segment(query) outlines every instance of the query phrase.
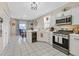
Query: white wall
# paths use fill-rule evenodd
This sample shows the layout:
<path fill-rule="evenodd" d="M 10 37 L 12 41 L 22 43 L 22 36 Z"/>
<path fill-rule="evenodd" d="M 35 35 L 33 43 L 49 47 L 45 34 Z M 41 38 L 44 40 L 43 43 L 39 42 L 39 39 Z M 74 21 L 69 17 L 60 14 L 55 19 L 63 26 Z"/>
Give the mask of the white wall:
<path fill-rule="evenodd" d="M 0 39 L 0 42 L 2 42 L 0 45 L 1 45 L 0 48 L 1 52 L 3 50 L 8 43 L 9 37 L 10 31 L 9 33 L 10 29 L 10 26 L 9 21 L 10 21 L 8 9 L 6 3 L 0 3 L 0 17 L 3 18 L 2 29 L 2 39 Z M 1 46 L 2 46 L 2 47 L 1 48 Z"/>
<path fill-rule="evenodd" d="M 39 18 L 37 21 L 38 25 L 37 23 L 37 27 L 39 30 L 43 30 L 44 28 L 44 19 L 43 18 Z"/>

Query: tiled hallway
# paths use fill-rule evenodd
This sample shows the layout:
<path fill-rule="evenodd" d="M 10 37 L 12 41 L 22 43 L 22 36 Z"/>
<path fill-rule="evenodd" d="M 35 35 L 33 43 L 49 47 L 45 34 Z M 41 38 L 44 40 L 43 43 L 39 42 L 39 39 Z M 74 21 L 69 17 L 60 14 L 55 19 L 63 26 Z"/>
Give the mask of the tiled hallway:
<path fill-rule="evenodd" d="M 13 37 L 14 39 L 11 38 L 11 39 L 6 47 L 1 54 L 1 56 L 67 56 L 65 54 L 53 48 L 53 47 L 46 43 L 42 42 L 38 42 L 30 44 L 24 43 L 23 42 L 19 43 L 17 39 Z M 15 41 L 15 39 L 16 39 L 16 40 Z"/>

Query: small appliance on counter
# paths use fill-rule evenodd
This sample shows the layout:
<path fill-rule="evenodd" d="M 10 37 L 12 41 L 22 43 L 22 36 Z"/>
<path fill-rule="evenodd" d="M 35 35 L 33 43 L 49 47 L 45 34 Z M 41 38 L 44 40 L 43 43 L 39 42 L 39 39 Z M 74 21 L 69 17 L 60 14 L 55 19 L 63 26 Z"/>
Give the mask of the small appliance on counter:
<path fill-rule="evenodd" d="M 75 34 L 79 34 L 79 25 L 73 25 L 74 27 L 73 31 Z"/>
<path fill-rule="evenodd" d="M 50 31 L 54 31 L 54 27 L 52 27 L 51 26 Z"/>

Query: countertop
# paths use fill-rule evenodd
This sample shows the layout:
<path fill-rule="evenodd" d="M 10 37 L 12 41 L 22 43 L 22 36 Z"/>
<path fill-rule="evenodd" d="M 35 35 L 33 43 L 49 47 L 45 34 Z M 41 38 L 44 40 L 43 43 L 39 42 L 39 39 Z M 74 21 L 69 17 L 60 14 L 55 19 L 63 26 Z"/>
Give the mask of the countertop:
<path fill-rule="evenodd" d="M 37 30 L 27 30 L 27 32 L 37 32 Z"/>
<path fill-rule="evenodd" d="M 69 35 L 75 36 L 79 36 L 79 34 L 76 34 L 74 33 Z"/>

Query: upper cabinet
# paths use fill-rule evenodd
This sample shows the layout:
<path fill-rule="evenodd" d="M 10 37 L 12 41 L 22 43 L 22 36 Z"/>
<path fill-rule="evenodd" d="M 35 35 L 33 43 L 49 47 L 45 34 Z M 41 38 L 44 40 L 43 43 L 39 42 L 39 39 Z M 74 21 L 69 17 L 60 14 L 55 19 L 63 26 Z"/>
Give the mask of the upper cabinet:
<path fill-rule="evenodd" d="M 55 15 L 56 19 L 62 18 L 63 14 L 63 12 L 60 12 Z"/>
<path fill-rule="evenodd" d="M 50 27 L 50 19 L 51 17 L 50 16 L 46 16 L 45 18 L 44 16 L 44 29 L 46 29 Z"/>
<path fill-rule="evenodd" d="M 73 8 L 72 11 L 72 23 L 73 25 L 78 24 L 79 24 L 79 7 L 75 7 L 77 8 Z"/>
<path fill-rule="evenodd" d="M 72 9 L 68 10 L 64 12 L 64 16 L 67 16 L 72 15 L 72 10 L 70 10 Z"/>
<path fill-rule="evenodd" d="M 70 15 L 72 15 L 72 10 L 70 9 L 71 10 L 63 11 L 59 12 L 56 16 L 56 19 L 60 18 L 58 19 L 60 19 Z"/>
<path fill-rule="evenodd" d="M 50 27 L 55 26 L 56 19 L 55 15 L 52 15 L 51 18 L 50 23 Z"/>
<path fill-rule="evenodd" d="M 61 12 L 56 15 L 56 19 L 62 19 L 62 18 L 67 16 L 72 15 L 72 25 L 74 25 L 79 24 L 79 7 L 75 7 L 75 8 L 70 9 L 64 12 Z"/>

